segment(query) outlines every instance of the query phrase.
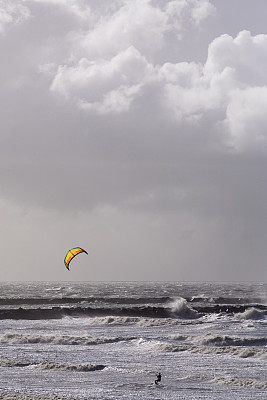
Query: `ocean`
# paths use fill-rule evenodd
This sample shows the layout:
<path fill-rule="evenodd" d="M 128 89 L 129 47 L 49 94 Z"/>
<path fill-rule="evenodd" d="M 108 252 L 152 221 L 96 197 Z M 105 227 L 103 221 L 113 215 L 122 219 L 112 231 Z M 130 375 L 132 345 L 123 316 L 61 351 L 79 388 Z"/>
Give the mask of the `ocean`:
<path fill-rule="evenodd" d="M 15 283 L 0 283 L 0 398 L 5 400 L 82 399 L 97 399 L 101 400 L 122 399 L 158 400 L 169 399 L 225 399 L 230 400 L 267 399 L 267 283 L 221 283 L 129 282 L 75 283 L 69 282 Z M 154 382 L 159 371 L 163 378 L 157 386 Z"/>

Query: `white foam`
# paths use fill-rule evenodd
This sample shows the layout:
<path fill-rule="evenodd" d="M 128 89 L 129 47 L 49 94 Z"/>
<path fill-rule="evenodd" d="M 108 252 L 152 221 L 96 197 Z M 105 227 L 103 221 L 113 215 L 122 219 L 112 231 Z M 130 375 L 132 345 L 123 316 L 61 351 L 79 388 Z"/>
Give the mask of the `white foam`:
<path fill-rule="evenodd" d="M 104 325 L 126 324 L 133 324 L 139 321 L 141 319 L 137 317 L 131 317 L 111 316 L 106 316 L 104 317 L 94 317 L 86 319 L 86 324 L 93 325 L 97 324 L 98 325 Z"/>
<path fill-rule="evenodd" d="M 92 371 L 101 370 L 105 368 L 105 366 L 103 365 L 83 364 L 76 365 L 70 364 L 63 364 L 46 361 L 45 361 L 38 364 L 36 364 L 36 367 L 47 370 L 53 370 L 74 371 L 85 372 Z"/>
<path fill-rule="evenodd" d="M 168 337 L 172 340 L 176 340 L 179 341 L 181 340 L 182 341 L 188 339 L 188 336 L 177 334 L 173 334 Z"/>
<path fill-rule="evenodd" d="M 10 333 L 6 333 L 0 336 L 0 343 L 15 344 L 43 344 L 66 345 L 96 345 L 108 343 L 114 343 L 127 340 L 123 337 L 96 337 L 96 338 L 89 336 L 79 336 L 57 335 L 46 335 L 30 334 Z M 130 340 L 135 338 L 126 338 Z"/>
<path fill-rule="evenodd" d="M 64 399 L 58 396 L 46 396 L 27 394 L 29 395 L 25 394 L 12 392 L 0 392 L 0 399 L 5 400 L 74 400 L 76 399 L 70 397 L 66 398 L 64 395 Z"/>
<path fill-rule="evenodd" d="M 249 319 L 254 320 L 259 319 L 263 319 L 265 318 L 265 314 L 264 311 L 260 310 L 256 308 L 253 307 L 248 309 L 242 313 L 238 313 L 236 316 L 240 319 L 244 319 L 247 320 Z"/>
<path fill-rule="evenodd" d="M 198 317 L 198 313 L 189 306 L 187 302 L 184 298 L 177 298 L 171 302 L 168 306 L 171 310 L 172 315 L 176 317 L 177 318 L 190 318 L 188 319 L 196 318 Z"/>
<path fill-rule="evenodd" d="M 212 354 L 216 355 L 221 354 L 228 354 L 240 357 L 241 358 L 256 358 L 264 360 L 267 359 L 267 349 L 247 348 L 228 346 L 209 346 L 189 345 L 185 344 L 179 345 L 169 343 L 165 343 L 161 342 L 154 345 L 153 348 L 155 351 L 170 352 L 180 352 L 187 351 L 193 353 L 208 354 Z"/>
<path fill-rule="evenodd" d="M 24 363 L 16 361 L 10 360 L 0 360 L 0 365 L 1 367 L 5 367 L 36 368 L 47 370 L 53 370 L 74 371 L 85 372 L 92 371 L 96 371 L 104 369 L 105 367 L 104 365 L 82 364 L 69 364 L 57 363 L 49 361 L 44 361 L 37 363 Z"/>
<path fill-rule="evenodd" d="M 221 384 L 231 385 L 255 389 L 267 389 L 267 382 L 262 381 L 258 381 L 250 379 L 246 379 L 237 377 L 217 377 L 212 380 L 215 382 Z"/>
<path fill-rule="evenodd" d="M 267 345 L 267 338 L 263 337 L 239 337 L 224 335 L 216 335 L 208 334 L 204 336 L 192 336 L 191 335 L 190 340 L 192 343 L 196 343 L 202 345 L 225 346 L 262 346 Z"/>
<path fill-rule="evenodd" d="M 180 322 L 176 320 L 171 318 L 157 318 L 159 319 L 151 318 L 143 318 L 138 321 L 138 325 L 144 327 L 163 326 L 167 326 L 178 325 L 179 323 Z"/>

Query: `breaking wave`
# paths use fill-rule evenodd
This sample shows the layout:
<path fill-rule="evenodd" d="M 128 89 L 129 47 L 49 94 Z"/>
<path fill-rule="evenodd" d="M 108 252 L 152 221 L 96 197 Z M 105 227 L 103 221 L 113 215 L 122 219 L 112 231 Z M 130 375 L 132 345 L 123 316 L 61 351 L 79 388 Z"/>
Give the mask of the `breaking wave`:
<path fill-rule="evenodd" d="M 241 358 L 254 358 L 267 359 L 267 350 L 265 349 L 260 350 L 255 348 L 236 348 L 228 346 L 226 347 L 219 346 L 217 347 L 211 347 L 187 345 L 179 345 L 179 346 L 172 344 L 163 343 L 159 343 L 154 346 L 155 351 L 178 352 L 188 351 L 193 353 L 210 354 L 229 354 L 237 356 Z"/>
<path fill-rule="evenodd" d="M 47 361 L 43 361 L 38 363 L 29 363 L 16 361 L 4 360 L 0 360 L 0 366 L 3 367 L 29 367 L 38 368 L 46 370 L 52 370 L 75 371 L 82 372 L 97 371 L 102 370 L 106 367 L 105 365 L 97 364 L 96 365 L 90 364 L 81 364 L 77 365 L 71 364 L 64 364 Z"/>
<path fill-rule="evenodd" d="M 173 316 L 176 318 L 183 318 L 187 319 L 187 318 L 191 319 L 198 318 L 198 312 L 194 310 L 189 306 L 187 301 L 183 298 L 178 298 L 173 301 L 173 302 L 169 304 L 169 307 Z"/>
<path fill-rule="evenodd" d="M 102 337 L 96 338 L 88 336 L 78 336 L 56 335 L 35 335 L 12 333 L 6 333 L 0 336 L 0 343 L 17 344 L 43 344 L 66 345 L 97 345 L 109 343 L 114 343 L 129 340 L 133 340 L 137 337 L 112 337 L 108 338 L 106 337 Z"/>
<path fill-rule="evenodd" d="M 258 381 L 250 379 L 246 379 L 237 377 L 217 377 L 213 379 L 213 381 L 219 384 L 233 385 L 236 386 L 248 388 L 257 389 L 267 389 L 267 382 L 262 381 Z"/>
<path fill-rule="evenodd" d="M 200 298 L 196 298 L 191 299 L 180 297 L 174 299 L 167 296 L 165 297 L 158 297 L 122 298 L 116 297 L 108 298 L 96 297 L 88 298 L 84 297 L 40 298 L 0 298 L 0 320 L 10 319 L 17 320 L 41 320 L 60 319 L 68 317 L 73 318 L 143 318 L 164 319 L 168 318 L 177 319 L 198 319 L 206 315 L 217 314 L 237 315 L 240 319 L 263 319 L 267 311 L 267 306 L 262 304 L 244 304 L 235 300 L 234 304 L 216 304 L 210 299 L 199 302 Z"/>
<path fill-rule="evenodd" d="M 106 317 L 96 317 L 90 318 L 86 320 L 87 324 L 94 325 L 94 324 L 101 325 L 112 324 L 110 325 L 123 324 L 134 324 L 140 321 L 140 318 L 138 317 L 120 317 L 112 316 L 108 316 Z"/>
<path fill-rule="evenodd" d="M 263 348 L 260 346 L 265 346 L 267 342 L 267 338 L 240 338 L 224 336 L 218 336 L 208 335 L 204 337 L 189 337 L 177 335 L 171 335 L 169 339 L 183 342 L 182 344 L 178 345 L 174 343 L 163 342 L 155 344 L 153 347 L 155 351 L 172 352 L 181 352 L 186 351 L 194 353 L 209 354 L 229 354 L 243 358 L 252 358 L 267 359 L 267 348 Z"/>
<path fill-rule="evenodd" d="M 204 336 L 188 336 L 176 334 L 167 337 L 172 340 L 185 341 L 195 344 L 206 346 L 212 345 L 213 346 L 236 346 L 236 347 L 240 346 L 244 347 L 245 346 L 267 346 L 267 337 L 240 337 L 224 335 L 216 335 L 208 334 Z"/>
<path fill-rule="evenodd" d="M 252 307 L 248 309 L 241 313 L 238 313 L 237 316 L 238 318 L 247 320 L 250 319 L 255 320 L 260 319 L 264 319 L 265 317 L 265 312 L 262 310 L 257 309 L 257 308 Z"/>
<path fill-rule="evenodd" d="M 267 338 L 263 337 L 259 338 L 251 337 L 238 337 L 223 335 L 215 335 L 209 334 L 205 336 L 194 336 L 187 339 L 189 339 L 194 343 L 196 343 L 202 345 L 225 346 L 266 346 L 267 344 Z"/>
<path fill-rule="evenodd" d="M 165 307 L 143 305 L 145 306 L 111 307 L 63 307 L 41 308 L 24 308 L 20 307 L 17 309 L 0 309 L 0 320 L 8 319 L 23 320 L 40 320 L 61 319 L 65 317 L 75 317 L 73 318 L 82 317 L 84 318 L 89 317 L 134 317 L 157 318 L 167 318 L 171 316 L 171 313 L 169 309 Z"/>
<path fill-rule="evenodd" d="M 105 369 L 105 365 L 97 364 L 98 365 L 88 364 L 82 364 L 78 365 L 68 364 L 63 364 L 45 361 L 35 365 L 38 367 L 42 369 L 49 370 L 53 370 L 74 371 L 82 372 L 97 371 Z"/>
<path fill-rule="evenodd" d="M 185 319 L 169 317 L 163 318 L 141 317 L 126 317 L 110 316 L 105 317 L 91 317 L 86 319 L 86 324 L 89 325 L 126 325 L 124 324 L 131 325 L 136 325 L 144 327 L 162 326 L 185 325 L 190 325 L 203 324 L 203 321 L 200 319 Z"/>

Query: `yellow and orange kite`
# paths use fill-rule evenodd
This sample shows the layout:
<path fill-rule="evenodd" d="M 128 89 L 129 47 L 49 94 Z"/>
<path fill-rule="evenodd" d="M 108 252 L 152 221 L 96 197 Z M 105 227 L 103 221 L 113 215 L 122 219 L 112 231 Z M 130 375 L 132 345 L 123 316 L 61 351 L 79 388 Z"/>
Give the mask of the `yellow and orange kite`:
<path fill-rule="evenodd" d="M 75 248 L 69 250 L 66 255 L 64 261 L 64 263 L 67 269 L 69 270 L 69 265 L 72 259 L 77 255 L 84 252 L 84 253 L 89 254 L 85 250 L 79 247 L 75 247 Z"/>

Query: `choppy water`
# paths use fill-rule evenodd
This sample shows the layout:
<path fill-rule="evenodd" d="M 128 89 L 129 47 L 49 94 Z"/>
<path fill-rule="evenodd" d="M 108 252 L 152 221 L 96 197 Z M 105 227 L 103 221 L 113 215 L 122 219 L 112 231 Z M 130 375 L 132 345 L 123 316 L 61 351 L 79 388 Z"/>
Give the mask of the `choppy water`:
<path fill-rule="evenodd" d="M 0 398 L 33 400 L 39 398 L 90 399 L 231 399 L 266 399 L 267 387 L 267 284 L 229 284 L 133 283 L 28 283 L 22 284 L 6 283 L 0 285 Z M 158 386 L 153 383 L 159 370 L 162 374 L 162 381 Z"/>

